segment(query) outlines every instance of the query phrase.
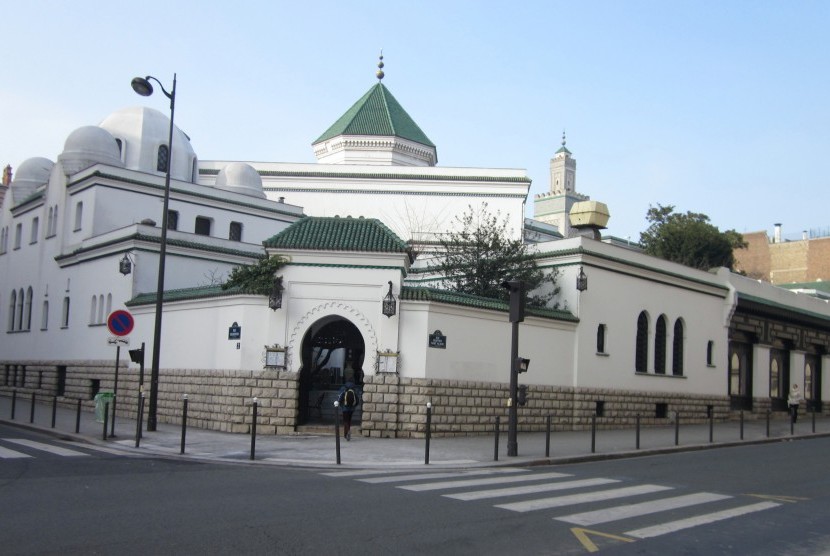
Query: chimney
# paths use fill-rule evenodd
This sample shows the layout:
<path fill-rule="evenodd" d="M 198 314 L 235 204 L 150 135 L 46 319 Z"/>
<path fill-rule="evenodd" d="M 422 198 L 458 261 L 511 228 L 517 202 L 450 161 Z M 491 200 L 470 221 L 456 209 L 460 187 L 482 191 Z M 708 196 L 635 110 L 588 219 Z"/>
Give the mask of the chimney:
<path fill-rule="evenodd" d="M 781 228 L 782 224 L 780 223 L 775 223 L 774 226 L 774 233 L 773 242 L 776 243 L 781 243 Z"/>

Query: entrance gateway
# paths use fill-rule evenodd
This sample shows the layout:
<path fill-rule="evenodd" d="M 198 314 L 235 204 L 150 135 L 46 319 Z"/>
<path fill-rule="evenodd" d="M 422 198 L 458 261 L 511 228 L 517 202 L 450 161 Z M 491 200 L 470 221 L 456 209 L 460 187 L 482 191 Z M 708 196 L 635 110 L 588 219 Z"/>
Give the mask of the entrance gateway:
<path fill-rule="evenodd" d="M 351 321 L 339 316 L 329 316 L 320 319 L 311 326 L 302 341 L 301 354 L 301 367 L 299 373 L 299 425 L 326 425 L 334 423 L 335 416 L 333 403 L 337 398 L 338 392 L 346 381 L 353 380 L 359 388 L 363 387 L 365 342 L 358 328 Z M 362 413 L 362 404 L 354 411 L 353 424 L 359 426 Z"/>

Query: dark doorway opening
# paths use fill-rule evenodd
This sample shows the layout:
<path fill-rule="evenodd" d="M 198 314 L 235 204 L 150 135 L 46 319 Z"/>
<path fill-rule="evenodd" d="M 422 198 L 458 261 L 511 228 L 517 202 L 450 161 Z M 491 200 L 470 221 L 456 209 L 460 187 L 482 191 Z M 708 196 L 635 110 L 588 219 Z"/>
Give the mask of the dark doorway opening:
<path fill-rule="evenodd" d="M 350 378 L 362 389 L 364 376 L 363 367 L 365 351 L 364 339 L 355 325 L 341 317 L 334 316 L 321 319 L 312 325 L 302 341 L 302 365 L 300 371 L 299 398 L 299 425 L 326 425 L 334 423 L 335 409 L 333 405 L 343 384 Z M 352 423 L 359 426 L 362 414 L 362 404 L 354 411 Z"/>

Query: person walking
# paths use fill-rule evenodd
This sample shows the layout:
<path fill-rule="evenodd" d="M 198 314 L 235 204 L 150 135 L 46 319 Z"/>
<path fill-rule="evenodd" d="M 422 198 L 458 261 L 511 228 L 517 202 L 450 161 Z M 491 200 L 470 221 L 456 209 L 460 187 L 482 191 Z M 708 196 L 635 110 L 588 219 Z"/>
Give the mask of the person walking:
<path fill-rule="evenodd" d="M 790 391 L 788 398 L 788 406 L 791 416 L 791 420 L 793 424 L 797 422 L 799 403 L 800 404 L 802 397 L 801 393 L 797 384 L 793 384 Z"/>
<path fill-rule="evenodd" d="M 344 438 L 349 442 L 351 438 L 350 432 L 353 414 L 355 410 L 361 402 L 361 398 L 359 389 L 350 376 L 347 377 L 346 381 L 340 390 L 337 398 L 343 416 Z"/>

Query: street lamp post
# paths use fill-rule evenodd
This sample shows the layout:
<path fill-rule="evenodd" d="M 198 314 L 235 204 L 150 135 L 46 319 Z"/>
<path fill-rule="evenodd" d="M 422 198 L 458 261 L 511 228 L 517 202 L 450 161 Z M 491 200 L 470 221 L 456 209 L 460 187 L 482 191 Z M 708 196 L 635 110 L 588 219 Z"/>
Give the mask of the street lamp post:
<path fill-rule="evenodd" d="M 154 92 L 149 80 L 154 80 L 159 86 L 164 94 L 170 101 L 170 118 L 167 160 L 163 201 L 163 209 L 161 231 L 155 315 L 150 387 L 150 394 L 148 410 L 147 431 L 155 431 L 157 423 L 157 406 L 163 302 L 168 222 L 168 213 L 171 172 L 173 160 L 173 139 L 176 84 L 176 75 L 174 72 L 172 91 L 168 92 L 157 78 L 148 75 L 144 78 L 138 77 L 134 78 L 131 83 L 133 90 L 141 96 L 149 96 Z"/>

